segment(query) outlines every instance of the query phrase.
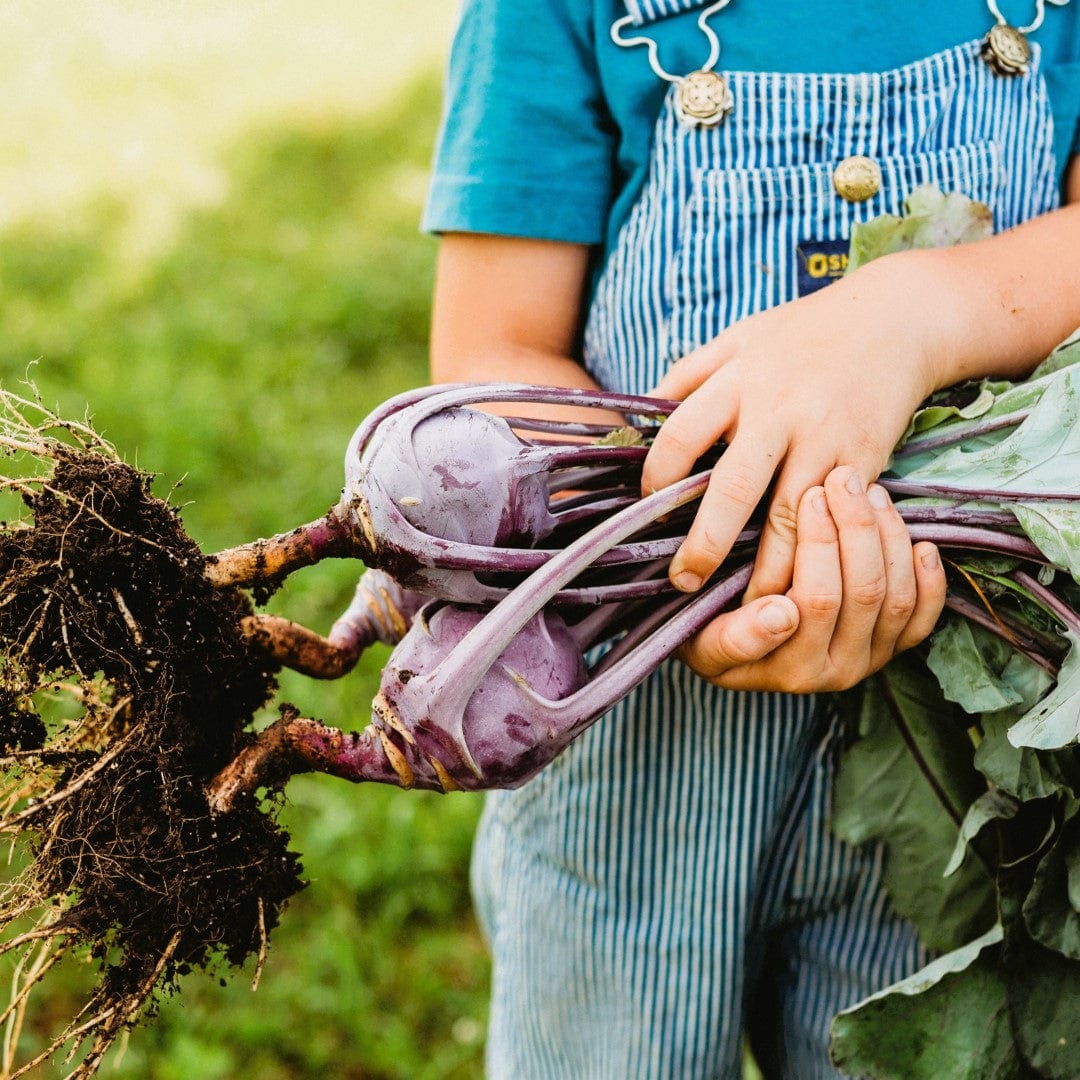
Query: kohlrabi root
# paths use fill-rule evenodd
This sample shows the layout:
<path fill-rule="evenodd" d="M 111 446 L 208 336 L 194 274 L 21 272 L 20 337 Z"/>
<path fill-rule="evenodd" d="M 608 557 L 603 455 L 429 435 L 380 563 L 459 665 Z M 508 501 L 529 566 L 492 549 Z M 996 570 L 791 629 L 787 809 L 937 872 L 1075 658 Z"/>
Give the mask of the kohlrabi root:
<path fill-rule="evenodd" d="M 243 730 L 274 690 L 275 665 L 240 631 L 251 605 L 239 590 L 213 587 L 204 575 L 205 560 L 170 505 L 151 494 L 149 477 L 125 463 L 88 426 L 61 421 L 35 402 L 0 393 L 0 445 L 10 466 L 0 484 L 20 499 L 25 513 L 0 528 L 0 746 L 6 768 L 0 792 L 0 827 L 14 837 L 22 871 L 0 886 L 0 952 L 18 955 L 0 1067 L 3 1075 L 20 1076 L 53 1051 L 69 1048 L 74 1077 L 91 1076 L 108 1047 L 189 970 L 258 961 L 285 902 L 302 886 L 299 863 L 275 817 L 277 803 L 251 800 L 229 813 L 211 813 L 206 784 L 243 747 Z M 67 954 L 90 954 L 96 974 L 83 1008 L 40 1055 L 26 1062 L 17 1053 L 18 1030 L 28 996 Z"/>

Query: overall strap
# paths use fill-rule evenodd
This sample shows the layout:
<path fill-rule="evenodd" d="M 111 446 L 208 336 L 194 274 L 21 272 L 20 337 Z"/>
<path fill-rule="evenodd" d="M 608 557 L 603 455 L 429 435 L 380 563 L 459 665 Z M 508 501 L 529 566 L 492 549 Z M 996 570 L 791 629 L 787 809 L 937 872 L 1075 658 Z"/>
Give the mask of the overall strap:
<path fill-rule="evenodd" d="M 669 17 L 706 8 L 711 5 L 712 0 L 624 0 L 630 26 L 643 27 Z"/>

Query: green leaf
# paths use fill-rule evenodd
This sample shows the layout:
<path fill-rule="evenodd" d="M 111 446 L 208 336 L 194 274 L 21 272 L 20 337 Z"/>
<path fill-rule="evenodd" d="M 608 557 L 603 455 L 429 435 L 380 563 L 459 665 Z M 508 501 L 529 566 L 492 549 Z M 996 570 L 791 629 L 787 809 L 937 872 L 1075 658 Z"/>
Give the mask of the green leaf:
<path fill-rule="evenodd" d="M 1080 362 L 1080 329 L 1059 346 L 1034 370 L 1029 378 L 1033 380 L 1049 374 L 1055 373 L 1063 368 Z"/>
<path fill-rule="evenodd" d="M 1062 748 L 1080 742 L 1080 649 L 1076 648 L 1079 638 L 1069 631 L 1066 635 L 1070 643 L 1070 649 L 1062 665 L 1057 684 L 1044 699 L 1026 713 L 1008 731 L 1008 739 L 1014 746 L 1050 750 Z"/>
<path fill-rule="evenodd" d="M 926 663 L 937 678 L 946 698 L 958 704 L 968 713 L 997 712 L 1022 701 L 1020 694 L 998 675 L 1012 654 L 1012 650 L 993 635 L 963 619 L 948 619 L 933 637 Z"/>
<path fill-rule="evenodd" d="M 952 446 L 906 474 L 908 479 L 981 491 L 1028 491 L 1039 493 L 1080 492 L 1080 377 L 1074 369 L 1068 367 L 1052 377 L 1053 392 L 1043 392 L 1027 418 L 1005 438 L 981 449 L 973 449 L 970 444 Z"/>
<path fill-rule="evenodd" d="M 639 430 L 630 426 L 624 426 L 611 431 L 596 441 L 595 445 L 606 446 L 630 447 L 644 444 L 644 437 Z"/>
<path fill-rule="evenodd" d="M 1059 751 L 1053 754 L 1046 754 L 1027 748 L 1013 746 L 1006 734 L 1015 717 L 1012 711 L 981 716 L 982 739 L 974 756 L 975 767 L 992 783 L 1003 791 L 1022 801 L 1042 799 L 1071 786 L 1063 773 L 1063 765 L 1070 764 L 1070 772 L 1076 772 L 1075 750 Z"/>
<path fill-rule="evenodd" d="M 1015 383 L 1004 380 L 985 379 L 980 384 L 979 394 L 969 405 L 959 409 L 952 405 L 936 402 L 937 396 L 947 402 L 955 393 L 955 388 L 949 388 L 932 397 L 926 407 L 917 413 L 901 441 L 920 435 L 933 428 L 946 426 L 961 431 L 978 428 L 977 420 L 996 419 L 1029 411 L 1037 405 L 1047 391 L 1057 386 L 1062 371 L 1080 360 L 1080 338 L 1058 348 L 1025 380 Z M 1003 435 L 979 436 L 972 435 L 967 438 L 968 450 L 997 444 Z M 919 456 L 910 458 L 902 466 L 903 473 L 925 464 L 925 459 Z"/>
<path fill-rule="evenodd" d="M 918 660 L 907 653 L 861 686 L 858 707 L 860 737 L 846 754 L 838 772 L 834 801 L 833 828 L 838 835 L 856 845 L 875 840 L 886 846 L 884 883 L 897 911 L 914 923 L 923 941 L 931 948 L 947 951 L 971 939 L 995 921 L 994 885 L 983 863 L 971 858 L 950 878 L 943 875 L 967 809 L 987 788 L 974 768 L 964 713 L 944 699 L 935 681 Z"/>
<path fill-rule="evenodd" d="M 1070 866 L 1075 867 L 1080 859 L 1080 819 L 1076 815 L 1077 805 L 1074 801 L 1067 819 L 1062 825 L 1054 842 L 1038 864 L 1030 890 L 1022 905 L 1023 918 L 1031 937 L 1041 945 L 1060 953 L 1070 959 L 1080 961 L 1080 910 L 1075 904 L 1070 885 Z"/>
<path fill-rule="evenodd" d="M 1000 966 L 1001 926 L 994 926 L 988 933 L 937 960 L 915 976 L 839 1014 L 833 1021 L 831 1050 L 834 1062 L 845 1074 L 856 1074 L 878 1080 L 1016 1080 L 1029 1076 L 1014 1045 L 1006 1003 L 1006 985 Z"/>
<path fill-rule="evenodd" d="M 942 247 L 984 239 L 992 233 L 992 214 L 985 205 L 955 193 L 946 195 L 930 184 L 914 190 L 904 203 L 902 217 L 884 214 L 853 229 L 848 268 L 849 273 L 868 262 L 889 253 L 916 248 Z"/>
<path fill-rule="evenodd" d="M 978 396 L 965 406 L 931 404 L 916 411 L 898 445 L 903 445 L 912 434 L 925 432 L 953 419 L 969 420 L 978 418 L 988 411 L 994 405 L 995 397 L 993 390 L 987 385 L 983 383 Z"/>
<path fill-rule="evenodd" d="M 870 1003 L 884 999 L 895 994 L 902 994 L 910 996 L 921 994 L 940 983 L 946 976 L 966 970 L 973 964 L 984 950 L 1001 942 L 1004 936 L 1002 924 L 996 923 L 979 937 L 935 959 L 914 974 L 875 993 L 838 1015 L 851 1015 Z"/>
<path fill-rule="evenodd" d="M 961 825 L 958 839 L 944 872 L 945 877 L 950 876 L 960 868 L 968 849 L 970 843 L 986 825 L 993 821 L 1013 819 L 1019 808 L 1017 801 L 1006 794 L 994 789 L 986 792 L 970 805 Z"/>
<path fill-rule="evenodd" d="M 1015 1038 L 1024 1059 L 1046 1080 L 1076 1080 L 1080 1073 L 1080 963 L 1031 940 L 1019 922 L 1006 926 L 1004 953 L 1008 1005 Z"/>
<path fill-rule="evenodd" d="M 1065 861 L 1067 876 L 1067 892 L 1071 908 L 1076 912 L 1080 912 L 1080 844 L 1074 844 L 1065 852 Z"/>
<path fill-rule="evenodd" d="M 1080 507 L 1072 503 L 1056 501 L 1014 503 L 1009 507 L 1028 536 L 1051 562 L 1069 572 L 1080 583 Z"/>

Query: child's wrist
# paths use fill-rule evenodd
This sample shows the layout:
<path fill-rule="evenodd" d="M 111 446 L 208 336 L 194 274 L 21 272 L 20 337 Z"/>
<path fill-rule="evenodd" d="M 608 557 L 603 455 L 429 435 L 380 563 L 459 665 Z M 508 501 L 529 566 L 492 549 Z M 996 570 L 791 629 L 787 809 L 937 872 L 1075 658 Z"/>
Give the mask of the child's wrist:
<path fill-rule="evenodd" d="M 1003 325 L 1009 316 L 992 282 L 984 272 L 983 259 L 975 257 L 978 244 L 961 247 L 912 250 L 894 253 L 864 267 L 862 273 L 876 268 L 891 295 L 899 333 L 903 333 L 912 342 L 927 394 L 962 381 L 993 375 L 1023 375 L 1026 361 L 1015 347 L 1003 341 L 1009 328 Z"/>

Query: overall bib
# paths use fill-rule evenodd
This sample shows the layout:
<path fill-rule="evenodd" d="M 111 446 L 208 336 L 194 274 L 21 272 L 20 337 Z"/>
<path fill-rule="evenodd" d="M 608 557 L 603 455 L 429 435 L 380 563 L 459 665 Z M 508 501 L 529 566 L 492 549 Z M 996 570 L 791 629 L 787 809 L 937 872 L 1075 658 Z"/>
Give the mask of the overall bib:
<path fill-rule="evenodd" d="M 767 1076 L 805 1080 L 838 1075 L 827 1060 L 828 1022 L 837 1011 L 919 968 L 927 959 L 912 930 L 892 913 L 881 886 L 881 852 L 853 849 L 832 837 L 827 824 L 840 737 L 813 697 L 723 692 L 672 661 L 664 665 L 539 776 L 519 790 L 489 794 L 474 853 L 473 891 L 495 958 L 487 1069 L 495 1080 L 739 1077 L 744 1029 L 753 1028 L 755 1050 Z M 1029 74 L 1007 78 L 991 72 L 974 41 L 891 72 L 841 75 L 726 72 L 735 108 L 719 126 L 693 127 L 681 120 L 673 84 L 656 125 L 650 174 L 600 277 L 586 327 L 585 362 L 601 386 L 647 394 L 673 361 L 743 317 L 793 298 L 845 246 L 853 224 L 901 208 L 905 197 L 925 182 L 990 204 L 998 230 L 1050 209 L 1057 201 L 1050 112 L 1036 52 Z M 833 189 L 836 167 L 854 155 L 870 157 L 880 169 L 880 190 L 859 202 L 848 202 Z M 626 0 L 637 26 L 705 4 L 686 0 Z"/>

